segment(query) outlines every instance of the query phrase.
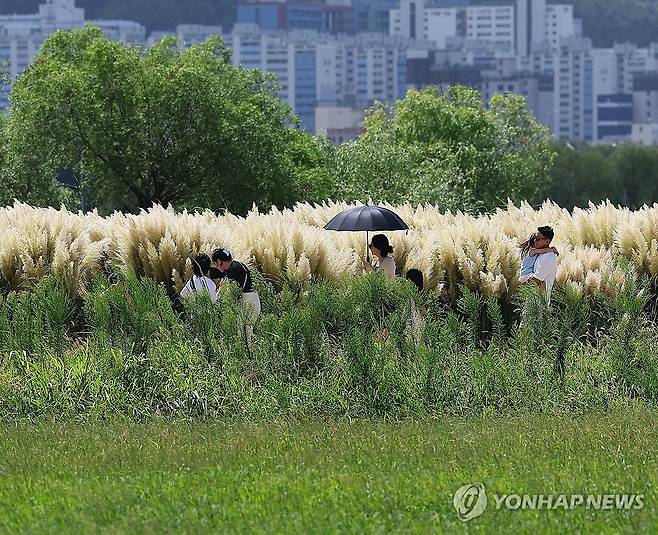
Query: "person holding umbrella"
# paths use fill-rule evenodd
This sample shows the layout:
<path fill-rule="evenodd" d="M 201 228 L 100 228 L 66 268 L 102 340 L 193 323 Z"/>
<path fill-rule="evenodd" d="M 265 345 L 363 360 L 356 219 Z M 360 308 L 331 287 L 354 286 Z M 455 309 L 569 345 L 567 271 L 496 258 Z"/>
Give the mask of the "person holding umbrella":
<path fill-rule="evenodd" d="M 388 279 L 394 279 L 396 272 L 396 265 L 393 257 L 389 256 L 393 251 L 386 236 L 382 234 L 377 234 L 372 237 L 372 241 L 368 244 L 368 248 L 375 258 L 375 264 L 368 262 L 364 262 L 364 268 L 369 271 L 383 272 Z"/>
<path fill-rule="evenodd" d="M 369 271 L 376 270 L 381 271 L 390 279 L 394 279 L 396 267 L 394 259 L 390 255 L 393 250 L 386 236 L 382 234 L 374 235 L 372 241 L 368 242 L 368 233 L 374 231 L 391 231 L 408 230 L 408 225 L 393 211 L 385 207 L 371 205 L 367 204 L 350 208 L 336 215 L 325 225 L 324 229 L 336 231 L 348 231 L 352 232 L 365 231 L 367 247 L 366 255 L 368 259 L 364 264 L 364 268 Z M 370 265 L 370 251 L 377 259 L 375 266 Z"/>

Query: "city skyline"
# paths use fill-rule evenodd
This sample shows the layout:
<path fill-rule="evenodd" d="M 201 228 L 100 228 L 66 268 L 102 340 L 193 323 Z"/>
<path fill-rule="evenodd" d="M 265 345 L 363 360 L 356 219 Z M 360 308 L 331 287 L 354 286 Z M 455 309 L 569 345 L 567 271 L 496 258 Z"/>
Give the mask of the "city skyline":
<path fill-rule="evenodd" d="M 46 0 L 34 15 L 0 15 L 0 57 L 7 64 L 11 82 L 30 64 L 46 36 L 56 29 L 72 29 L 90 22 L 100 27 L 110 38 L 138 45 L 151 44 L 166 34 L 176 34 L 183 49 L 218 34 L 232 53 L 232 64 L 273 72 L 281 87 L 279 94 L 296 112 L 308 132 L 325 132 L 334 143 L 342 143 L 359 135 L 365 110 L 377 101 L 393 104 L 404 96 L 409 88 L 463 84 L 479 89 L 486 103 L 495 93 L 513 92 L 524 96 L 532 113 L 555 134 L 556 139 L 588 143 L 613 143 L 628 140 L 643 144 L 658 144 L 658 44 L 640 48 L 625 42 L 609 48 L 596 48 L 582 32 L 582 22 L 575 17 L 571 4 L 549 4 L 544 0 L 513 0 L 485 4 L 461 0 L 385 0 L 329 0 L 312 4 L 281 0 L 242 0 L 237 3 L 236 21 L 232 28 L 184 23 L 169 31 L 147 33 L 145 27 L 137 22 L 121 20 L 86 20 L 84 10 L 76 6 L 74 0 Z M 9 87 L 0 96 L 0 106 L 7 108 Z"/>

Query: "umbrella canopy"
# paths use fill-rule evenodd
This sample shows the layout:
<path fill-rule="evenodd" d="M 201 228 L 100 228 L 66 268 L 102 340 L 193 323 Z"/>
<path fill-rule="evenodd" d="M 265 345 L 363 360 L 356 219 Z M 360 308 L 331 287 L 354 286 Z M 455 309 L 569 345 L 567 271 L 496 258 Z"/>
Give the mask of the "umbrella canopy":
<path fill-rule="evenodd" d="M 394 212 L 388 208 L 368 205 L 365 205 L 352 208 L 338 214 L 327 223 L 324 228 L 328 230 L 343 231 L 384 231 L 409 230 L 407 224 Z"/>
<path fill-rule="evenodd" d="M 408 226 L 396 213 L 389 209 L 384 207 L 372 206 L 367 204 L 365 205 L 352 208 L 338 214 L 325 225 L 324 229 L 338 231 L 366 231 L 366 259 L 370 260 L 368 245 L 368 231 L 385 231 L 408 230 Z"/>

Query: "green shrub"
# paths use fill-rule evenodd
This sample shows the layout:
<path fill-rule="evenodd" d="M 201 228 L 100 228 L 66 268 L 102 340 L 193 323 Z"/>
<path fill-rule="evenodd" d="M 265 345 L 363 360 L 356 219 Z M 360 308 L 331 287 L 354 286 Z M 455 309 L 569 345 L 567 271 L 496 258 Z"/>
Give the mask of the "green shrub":
<path fill-rule="evenodd" d="M 263 310 L 251 337 L 245 328 L 246 311 L 234 284 L 223 289 L 216 304 L 203 296 L 183 302 L 183 313 L 177 316 L 164 288 L 150 280 L 127 275 L 113 284 L 97 278 L 79 304 L 72 300 L 57 279 L 43 278 L 28 291 L 8 294 L 0 303 L 0 418 L 104 418 L 117 414 L 140 420 L 155 417 L 236 417 L 245 418 L 314 416 L 399 418 L 450 415 L 512 414 L 521 412 L 567 414 L 606 409 L 639 401 L 651 404 L 658 403 L 658 326 L 651 311 L 646 281 L 629 276 L 621 293 L 612 299 L 600 294 L 589 296 L 556 287 L 550 309 L 536 288 L 526 287 L 511 304 L 462 288 L 454 309 L 431 293 L 418 292 L 407 280 L 387 281 L 383 276 L 366 274 L 334 286 L 325 281 L 312 281 L 305 289 L 285 282 L 279 292 L 261 278 L 256 286 L 263 291 Z M 411 321 L 412 306 L 423 316 L 419 329 Z"/>
<path fill-rule="evenodd" d="M 30 292 L 11 292 L 5 297 L 0 296 L 0 347 L 5 352 L 15 351 L 24 352 L 31 356 L 37 356 L 45 351 L 53 350 L 60 358 L 66 347 L 74 319 L 77 313 L 75 304 L 63 285 L 51 277 L 46 277 L 33 286 Z"/>
<path fill-rule="evenodd" d="M 119 347 L 125 350 L 140 353 L 145 352 L 149 346 L 163 336 L 167 336 L 177 324 L 177 319 L 164 287 L 149 278 L 139 278 L 132 273 L 120 279 L 118 283 L 112 284 L 99 277 L 94 280 L 90 290 L 83 296 L 85 312 L 89 328 L 89 333 L 99 345 Z"/>

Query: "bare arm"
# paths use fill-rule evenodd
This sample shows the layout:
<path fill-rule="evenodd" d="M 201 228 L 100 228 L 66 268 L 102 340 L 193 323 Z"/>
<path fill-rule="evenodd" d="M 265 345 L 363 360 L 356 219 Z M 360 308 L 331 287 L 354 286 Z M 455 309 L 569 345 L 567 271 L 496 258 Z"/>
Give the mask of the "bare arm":
<path fill-rule="evenodd" d="M 529 256 L 535 256 L 543 254 L 552 252 L 556 254 L 557 255 L 559 255 L 559 253 L 555 247 L 550 247 L 546 248 L 539 249 L 533 248 L 531 248 L 529 252 Z"/>
<path fill-rule="evenodd" d="M 532 256 L 536 256 L 542 254 L 550 253 L 554 253 L 558 256 L 560 254 L 555 247 L 545 247 L 542 249 L 536 249 L 533 247 L 528 253 L 528 255 Z"/>

